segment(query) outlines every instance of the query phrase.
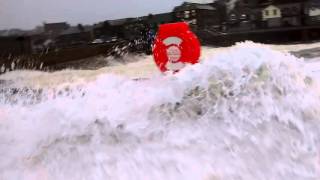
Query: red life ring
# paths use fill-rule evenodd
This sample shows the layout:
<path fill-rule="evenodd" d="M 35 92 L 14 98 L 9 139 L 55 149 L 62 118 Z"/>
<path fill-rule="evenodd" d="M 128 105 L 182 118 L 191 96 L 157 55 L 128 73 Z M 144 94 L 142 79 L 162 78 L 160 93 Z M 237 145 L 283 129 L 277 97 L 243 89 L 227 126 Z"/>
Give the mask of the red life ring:
<path fill-rule="evenodd" d="M 200 43 L 198 39 L 195 34 L 193 34 L 189 28 L 188 24 L 184 22 L 176 23 L 166 24 L 160 25 L 159 30 L 155 39 L 153 50 L 153 54 L 154 58 L 156 64 L 162 72 L 171 71 L 176 72 L 180 70 L 187 64 L 194 64 L 199 62 L 200 52 Z"/>

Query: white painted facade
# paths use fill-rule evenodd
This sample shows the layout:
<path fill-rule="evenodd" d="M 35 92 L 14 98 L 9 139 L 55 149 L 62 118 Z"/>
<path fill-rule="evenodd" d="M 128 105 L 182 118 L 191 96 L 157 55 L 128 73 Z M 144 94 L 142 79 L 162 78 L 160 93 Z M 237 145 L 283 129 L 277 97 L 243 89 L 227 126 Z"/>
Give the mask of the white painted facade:
<path fill-rule="evenodd" d="M 281 9 L 273 5 L 271 5 L 262 10 L 262 14 L 263 20 L 266 20 L 276 18 L 281 18 Z"/>
<path fill-rule="evenodd" d="M 308 15 L 311 16 L 320 16 L 320 8 L 313 8 L 309 9 Z"/>

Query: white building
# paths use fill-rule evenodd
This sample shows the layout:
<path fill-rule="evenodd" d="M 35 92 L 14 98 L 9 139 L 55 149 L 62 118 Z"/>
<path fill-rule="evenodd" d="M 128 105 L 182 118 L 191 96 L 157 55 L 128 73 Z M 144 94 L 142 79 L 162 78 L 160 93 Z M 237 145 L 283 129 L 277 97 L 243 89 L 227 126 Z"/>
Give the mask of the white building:
<path fill-rule="evenodd" d="M 316 16 L 320 16 L 320 7 L 312 7 L 314 8 L 309 8 L 308 11 L 308 15 L 312 17 Z"/>
<path fill-rule="evenodd" d="M 265 20 L 277 18 L 281 18 L 282 17 L 281 14 L 281 10 L 280 8 L 273 5 L 270 5 L 268 6 L 262 10 L 262 19 Z"/>

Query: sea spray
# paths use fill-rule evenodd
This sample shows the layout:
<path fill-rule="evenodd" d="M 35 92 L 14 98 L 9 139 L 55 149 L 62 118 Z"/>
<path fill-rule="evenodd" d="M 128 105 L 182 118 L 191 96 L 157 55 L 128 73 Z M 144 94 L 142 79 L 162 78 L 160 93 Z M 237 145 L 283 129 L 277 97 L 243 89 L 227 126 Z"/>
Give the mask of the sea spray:
<path fill-rule="evenodd" d="M 59 94 L 57 90 L 45 89 L 41 92 L 42 99 L 32 103 L 15 103 L 1 99 L 0 110 L 1 115 L 0 124 L 0 179 L 156 179 L 222 179 L 268 180 L 307 179 L 319 179 L 320 124 L 319 120 L 320 114 L 319 110 L 320 104 L 317 80 L 305 72 L 304 62 L 291 55 L 272 50 L 262 45 L 247 42 L 238 44 L 228 50 L 206 58 L 198 65 L 190 66 L 175 75 L 153 77 L 143 81 L 134 81 L 128 78 L 107 74 L 100 75 L 94 80 L 86 83 L 61 85 L 52 89 L 61 89 L 68 88 L 65 93 Z M 23 97 L 19 101 L 26 101 Z"/>

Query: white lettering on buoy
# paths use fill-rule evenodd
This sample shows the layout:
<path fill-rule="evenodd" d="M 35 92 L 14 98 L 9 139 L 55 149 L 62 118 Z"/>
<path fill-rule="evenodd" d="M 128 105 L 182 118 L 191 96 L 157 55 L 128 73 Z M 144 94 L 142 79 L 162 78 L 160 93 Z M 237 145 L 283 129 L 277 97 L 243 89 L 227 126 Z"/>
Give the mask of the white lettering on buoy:
<path fill-rule="evenodd" d="M 173 45 L 171 46 L 167 49 L 167 55 L 170 62 L 175 63 L 179 61 L 181 57 L 181 53 L 180 49 L 176 46 Z"/>
<path fill-rule="evenodd" d="M 167 46 L 175 44 L 173 45 L 179 45 L 183 42 L 182 39 L 181 39 L 178 37 L 169 37 L 167 38 L 162 42 Z"/>
<path fill-rule="evenodd" d="M 167 47 L 166 53 L 167 52 L 168 61 L 166 65 L 166 68 L 169 70 L 176 71 L 181 69 L 185 66 L 184 63 L 180 62 L 179 61 L 181 57 L 181 51 L 179 47 L 179 45 L 184 41 L 178 37 L 167 37 L 163 42 Z"/>

